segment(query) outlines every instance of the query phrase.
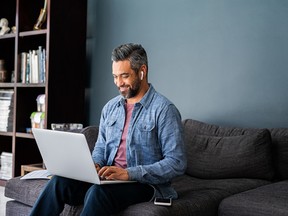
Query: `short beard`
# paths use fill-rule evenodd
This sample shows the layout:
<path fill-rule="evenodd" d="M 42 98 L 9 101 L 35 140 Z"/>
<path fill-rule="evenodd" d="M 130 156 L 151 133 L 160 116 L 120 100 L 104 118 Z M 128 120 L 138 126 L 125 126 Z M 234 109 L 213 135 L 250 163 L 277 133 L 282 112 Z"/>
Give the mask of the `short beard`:
<path fill-rule="evenodd" d="M 134 83 L 133 83 L 131 88 L 129 88 L 127 93 L 124 93 L 119 91 L 122 96 L 126 99 L 129 99 L 134 97 L 137 96 L 138 92 L 139 94 L 141 82 L 140 82 L 138 78 L 137 81 L 136 79 Z"/>

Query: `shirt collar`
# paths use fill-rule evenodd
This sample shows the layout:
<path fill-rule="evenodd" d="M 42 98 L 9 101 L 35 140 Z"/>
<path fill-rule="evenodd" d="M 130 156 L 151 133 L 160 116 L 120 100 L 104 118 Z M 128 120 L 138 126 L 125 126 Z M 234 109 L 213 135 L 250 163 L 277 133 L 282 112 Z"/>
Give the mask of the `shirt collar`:
<path fill-rule="evenodd" d="M 153 86 L 149 82 L 149 88 L 148 90 L 139 102 L 134 105 L 141 104 L 143 107 L 148 108 L 149 105 L 152 100 L 153 96 L 155 92 L 155 90 Z M 120 97 L 118 103 L 118 105 L 124 105 L 125 103 L 125 98 L 121 96 Z"/>

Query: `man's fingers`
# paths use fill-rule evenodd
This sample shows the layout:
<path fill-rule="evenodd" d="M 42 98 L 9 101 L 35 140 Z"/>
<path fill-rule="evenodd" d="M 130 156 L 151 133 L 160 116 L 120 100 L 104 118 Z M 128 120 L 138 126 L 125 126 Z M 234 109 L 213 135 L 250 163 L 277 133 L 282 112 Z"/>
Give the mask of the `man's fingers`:
<path fill-rule="evenodd" d="M 99 176 L 103 176 L 104 172 L 108 169 L 108 166 L 105 166 L 101 168 L 98 172 Z"/>
<path fill-rule="evenodd" d="M 112 166 L 105 166 L 101 168 L 98 173 L 100 177 L 107 179 L 113 180 L 115 179 L 124 180 L 128 180 L 128 174 L 126 170 L 118 167 Z"/>

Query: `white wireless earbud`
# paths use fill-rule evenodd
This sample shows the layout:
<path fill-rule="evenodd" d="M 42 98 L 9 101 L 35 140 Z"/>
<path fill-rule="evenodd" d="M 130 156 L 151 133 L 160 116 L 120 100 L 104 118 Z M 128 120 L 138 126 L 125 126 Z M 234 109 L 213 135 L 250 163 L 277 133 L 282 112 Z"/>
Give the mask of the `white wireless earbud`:
<path fill-rule="evenodd" d="M 141 78 L 139 79 L 143 80 L 144 73 L 145 72 L 141 71 Z"/>

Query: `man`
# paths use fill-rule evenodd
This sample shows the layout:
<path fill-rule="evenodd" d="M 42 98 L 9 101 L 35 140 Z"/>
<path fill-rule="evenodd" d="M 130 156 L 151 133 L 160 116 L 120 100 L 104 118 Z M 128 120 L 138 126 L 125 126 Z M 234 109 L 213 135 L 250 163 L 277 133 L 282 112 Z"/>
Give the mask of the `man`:
<path fill-rule="evenodd" d="M 133 204 L 150 201 L 155 197 L 170 198 L 177 198 L 177 193 L 170 185 L 170 180 L 175 177 L 184 173 L 186 166 L 186 159 L 184 151 L 183 133 L 180 114 L 177 109 L 168 99 L 156 92 L 152 85 L 148 83 L 148 63 L 146 51 L 140 44 L 124 44 L 114 49 L 112 53 L 112 72 L 115 84 L 121 94 L 109 101 L 103 108 L 100 121 L 98 138 L 92 156 L 97 170 L 100 176 L 106 179 L 133 180 L 137 183 L 101 185 L 92 184 L 55 176 L 51 179 L 33 207 L 31 215 L 59 215 L 64 207 L 64 203 L 72 205 L 79 205 L 84 204 L 82 215 L 95 215 L 104 216 L 116 213 Z"/>

